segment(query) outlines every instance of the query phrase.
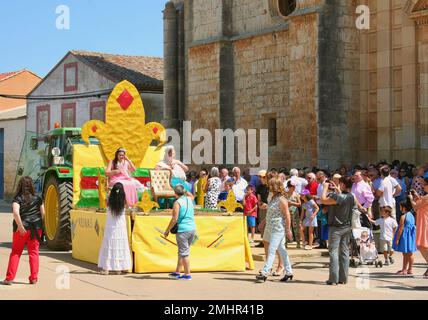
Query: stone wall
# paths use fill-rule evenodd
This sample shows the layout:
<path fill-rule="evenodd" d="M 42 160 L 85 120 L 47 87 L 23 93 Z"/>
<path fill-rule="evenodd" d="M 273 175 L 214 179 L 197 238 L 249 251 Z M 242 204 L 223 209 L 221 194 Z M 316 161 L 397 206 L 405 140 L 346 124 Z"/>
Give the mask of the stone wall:
<path fill-rule="evenodd" d="M 279 21 L 275 21 L 270 14 L 269 7 L 269 1 L 251 0 L 232 0 L 232 13 L 233 19 L 232 26 L 233 34 L 238 35 L 249 33 L 257 32 L 261 30 L 271 28 L 280 25 Z"/>
<path fill-rule="evenodd" d="M 221 36 L 222 30 L 222 0 L 193 0 L 193 21 L 194 29 L 192 30 L 193 36 L 193 41 L 204 40 L 208 39 Z"/>
<path fill-rule="evenodd" d="M 190 48 L 188 54 L 188 98 L 188 107 L 186 111 L 186 119 L 192 121 L 192 125 L 193 129 L 204 128 L 211 130 L 220 128 L 219 119 L 219 59 L 220 47 L 218 43 L 217 43 Z"/>
<path fill-rule="evenodd" d="M 318 116 L 317 112 L 318 100 L 317 82 L 318 78 L 317 72 L 318 66 L 318 13 L 293 17 L 290 21 L 289 38 L 290 74 L 290 107 L 287 111 L 287 118 L 281 130 L 283 131 L 282 137 L 285 141 L 287 154 L 286 161 L 282 165 L 291 166 L 317 165 L 318 159 Z"/>

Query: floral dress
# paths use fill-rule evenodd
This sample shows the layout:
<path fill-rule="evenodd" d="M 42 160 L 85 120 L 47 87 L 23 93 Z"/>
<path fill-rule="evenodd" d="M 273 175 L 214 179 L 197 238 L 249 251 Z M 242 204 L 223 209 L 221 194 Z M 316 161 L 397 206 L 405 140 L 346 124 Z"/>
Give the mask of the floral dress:
<path fill-rule="evenodd" d="M 272 198 L 268 205 L 266 220 L 266 227 L 267 231 L 271 234 L 276 233 L 284 233 L 285 235 L 285 220 L 281 209 L 279 205 L 279 204 L 281 198 L 282 197 L 278 196 Z"/>
<path fill-rule="evenodd" d="M 210 178 L 208 181 L 208 189 L 205 198 L 205 208 L 208 209 L 213 209 L 217 208 L 218 198 L 220 194 L 221 179 L 217 177 L 213 177 L 215 178 Z"/>

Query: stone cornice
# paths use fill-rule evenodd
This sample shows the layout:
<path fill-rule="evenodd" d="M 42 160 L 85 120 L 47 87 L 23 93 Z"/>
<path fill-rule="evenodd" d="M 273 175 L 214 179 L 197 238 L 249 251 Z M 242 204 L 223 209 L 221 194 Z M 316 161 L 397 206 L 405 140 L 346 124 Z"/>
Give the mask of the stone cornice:
<path fill-rule="evenodd" d="M 415 20 L 416 24 L 421 25 L 428 25 L 428 0 L 408 0 L 405 7 L 405 12 L 408 14 L 411 19 Z"/>

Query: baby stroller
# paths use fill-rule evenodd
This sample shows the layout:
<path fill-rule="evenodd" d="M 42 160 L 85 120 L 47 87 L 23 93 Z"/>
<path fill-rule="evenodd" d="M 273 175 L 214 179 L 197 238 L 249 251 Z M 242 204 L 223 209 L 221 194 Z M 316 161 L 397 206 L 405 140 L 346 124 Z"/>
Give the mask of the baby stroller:
<path fill-rule="evenodd" d="M 379 259 L 378 254 L 374 240 L 372 231 L 373 227 L 366 214 L 362 214 L 360 213 L 358 218 L 360 223 L 353 223 L 353 227 L 351 237 L 351 249 L 350 266 L 354 268 L 363 265 L 374 265 L 378 268 L 383 268 L 383 263 Z"/>

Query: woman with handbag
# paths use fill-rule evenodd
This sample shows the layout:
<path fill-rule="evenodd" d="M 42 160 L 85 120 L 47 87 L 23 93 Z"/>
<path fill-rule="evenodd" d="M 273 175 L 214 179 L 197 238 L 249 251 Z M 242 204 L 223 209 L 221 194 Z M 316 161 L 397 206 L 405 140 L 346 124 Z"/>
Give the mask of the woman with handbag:
<path fill-rule="evenodd" d="M 178 249 L 178 258 L 176 270 L 170 274 L 171 278 L 183 280 L 190 280 L 192 279 L 190 271 L 190 261 L 189 257 L 190 253 L 190 247 L 194 240 L 196 229 L 194 217 L 193 195 L 186 191 L 183 185 L 178 184 L 174 188 L 175 195 L 177 199 L 173 206 L 172 218 L 164 234 L 165 238 L 168 238 L 169 233 L 176 234 L 176 238 Z M 182 276 L 180 273 L 183 267 L 185 272 Z"/>
<path fill-rule="evenodd" d="M 36 195 L 32 177 L 25 176 L 20 179 L 12 205 L 14 221 L 13 222 L 13 235 L 12 250 L 10 256 L 6 277 L 2 284 L 7 285 L 11 285 L 16 275 L 20 258 L 25 246 L 27 246 L 30 268 L 30 275 L 29 280 L 30 284 L 36 284 L 38 280 L 39 264 L 39 248 L 42 236 L 43 222 L 45 212 L 42 198 Z"/>

